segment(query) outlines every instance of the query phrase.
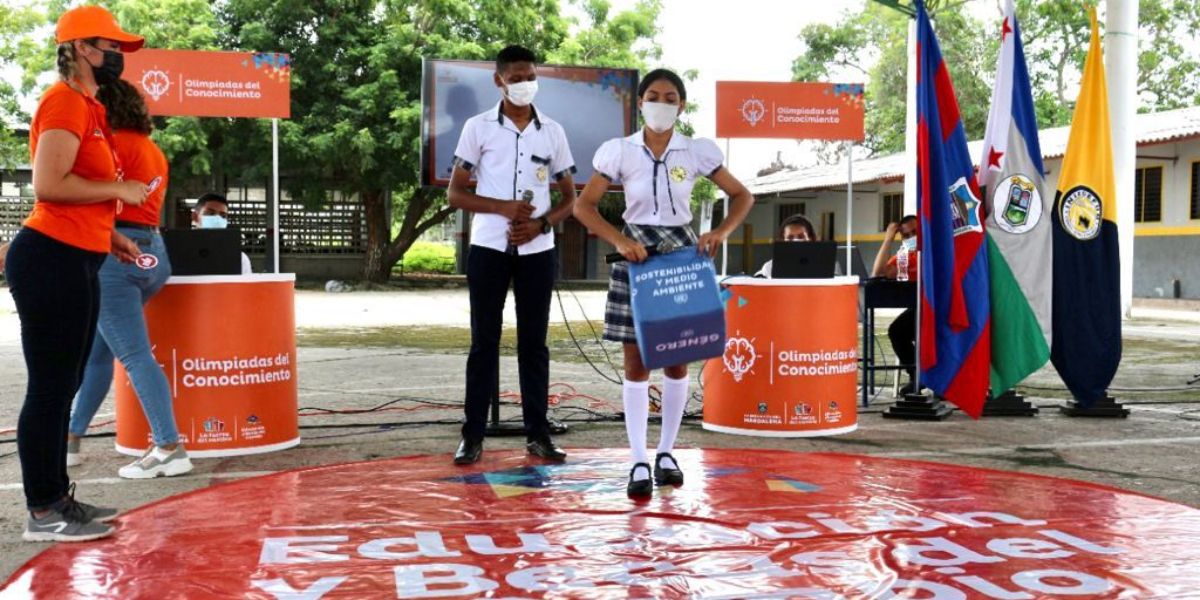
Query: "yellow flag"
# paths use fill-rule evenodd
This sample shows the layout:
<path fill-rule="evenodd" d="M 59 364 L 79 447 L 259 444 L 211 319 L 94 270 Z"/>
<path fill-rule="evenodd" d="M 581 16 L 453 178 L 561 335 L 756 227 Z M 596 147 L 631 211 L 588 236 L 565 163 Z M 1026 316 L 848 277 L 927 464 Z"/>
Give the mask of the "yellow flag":
<path fill-rule="evenodd" d="M 1053 236 L 1052 362 L 1075 399 L 1086 407 L 1104 398 L 1121 359 L 1120 285 L 1113 156 L 1106 81 L 1098 26 L 1094 9 L 1090 9 L 1091 40 L 1056 193 Z"/>

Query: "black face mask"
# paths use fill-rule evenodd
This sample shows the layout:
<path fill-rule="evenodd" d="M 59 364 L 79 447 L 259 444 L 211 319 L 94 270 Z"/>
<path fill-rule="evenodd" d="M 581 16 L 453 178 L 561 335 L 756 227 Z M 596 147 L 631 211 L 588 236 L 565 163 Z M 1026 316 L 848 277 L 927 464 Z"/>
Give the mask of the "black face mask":
<path fill-rule="evenodd" d="M 95 48 L 103 53 L 103 59 L 100 66 L 93 67 L 93 72 L 97 85 L 102 86 L 113 82 L 119 79 L 123 71 L 124 65 L 124 57 L 122 53 L 117 51 L 104 50 Z"/>

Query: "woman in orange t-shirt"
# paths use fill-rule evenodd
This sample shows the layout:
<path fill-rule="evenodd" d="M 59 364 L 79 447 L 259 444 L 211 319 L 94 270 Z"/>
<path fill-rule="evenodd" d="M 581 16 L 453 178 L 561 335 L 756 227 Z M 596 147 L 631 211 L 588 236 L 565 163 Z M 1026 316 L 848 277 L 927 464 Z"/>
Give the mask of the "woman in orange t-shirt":
<path fill-rule="evenodd" d="M 81 463 L 80 442 L 112 384 L 115 357 L 119 358 L 129 377 L 152 431 L 154 444 L 144 456 L 119 470 L 120 477 L 136 479 L 181 475 L 192 470 L 191 462 L 180 442 L 168 381 L 152 351 L 142 306 L 163 287 L 171 273 L 171 266 L 158 227 L 168 179 L 168 160 L 150 137 L 153 127 L 145 101 L 136 86 L 119 79 L 100 88 L 97 98 L 105 107 L 117 155 L 127 178 L 148 182 L 149 194 L 145 203 L 136 207 L 127 207 L 117 216 L 116 230 L 139 245 L 141 253 L 134 264 L 126 264 L 111 256 L 107 258 L 99 272 L 101 299 L 97 331 L 72 411 L 68 434 L 67 465 L 73 466 Z"/>
<path fill-rule="evenodd" d="M 75 501 L 66 466 L 66 437 L 71 400 L 78 388 L 95 331 L 100 301 L 98 271 L 108 253 L 131 262 L 139 253 L 137 246 L 113 230 L 118 205 L 138 206 L 147 198 L 145 182 L 123 181 L 111 144 L 104 109 L 93 97 L 100 86 L 120 78 L 124 53 L 138 50 L 144 39 L 124 31 L 109 12 L 100 6 L 81 6 L 65 12 L 57 23 L 58 67 L 61 80 L 44 92 L 30 126 L 30 143 L 36 201 L 33 211 L 11 243 L 5 262 L 5 273 L 20 320 L 23 352 L 28 373 L 28 387 L 18 422 L 17 441 L 27 506 L 30 512 L 23 536 L 26 541 L 84 541 L 109 536 L 113 528 L 102 523 L 116 516 L 116 511 Z"/>

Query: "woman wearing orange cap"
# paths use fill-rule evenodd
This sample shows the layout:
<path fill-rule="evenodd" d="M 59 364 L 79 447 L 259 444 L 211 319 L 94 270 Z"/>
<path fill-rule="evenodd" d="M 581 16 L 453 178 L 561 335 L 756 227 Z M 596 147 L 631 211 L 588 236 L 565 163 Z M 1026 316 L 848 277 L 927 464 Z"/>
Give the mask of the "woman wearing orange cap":
<path fill-rule="evenodd" d="M 12 241 L 5 260 L 5 272 L 20 320 L 23 351 L 28 373 L 28 387 L 18 423 L 18 448 L 29 515 L 23 537 L 27 541 L 82 541 L 106 537 L 113 530 L 102 522 L 117 516 L 115 510 L 95 507 L 75 500 L 66 469 L 66 442 L 71 401 L 79 386 L 96 327 L 100 301 L 98 271 L 108 253 L 130 262 L 139 254 L 138 246 L 114 230 L 115 215 L 122 205 L 138 206 L 147 198 L 145 182 L 123 181 L 119 162 L 113 151 L 104 108 L 94 97 L 99 87 L 120 77 L 124 53 L 140 49 L 143 38 L 123 31 L 110 13 L 100 6 L 84 6 L 65 12 L 56 26 L 59 80 L 43 94 L 29 129 L 36 203 L 31 214 Z"/>

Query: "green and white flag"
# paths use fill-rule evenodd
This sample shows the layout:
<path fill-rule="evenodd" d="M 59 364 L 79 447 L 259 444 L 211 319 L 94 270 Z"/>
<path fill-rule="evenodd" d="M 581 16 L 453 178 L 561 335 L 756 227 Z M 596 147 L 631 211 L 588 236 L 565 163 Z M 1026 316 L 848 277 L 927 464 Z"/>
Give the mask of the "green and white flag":
<path fill-rule="evenodd" d="M 1006 0 L 997 76 L 980 165 L 979 179 L 983 187 L 988 214 L 987 225 L 991 299 L 991 386 L 993 394 L 1002 394 L 1043 366 L 1049 360 L 1052 332 L 1053 250 L 1051 213 L 1045 202 L 1042 158 L 1028 72 L 1012 0 Z"/>

